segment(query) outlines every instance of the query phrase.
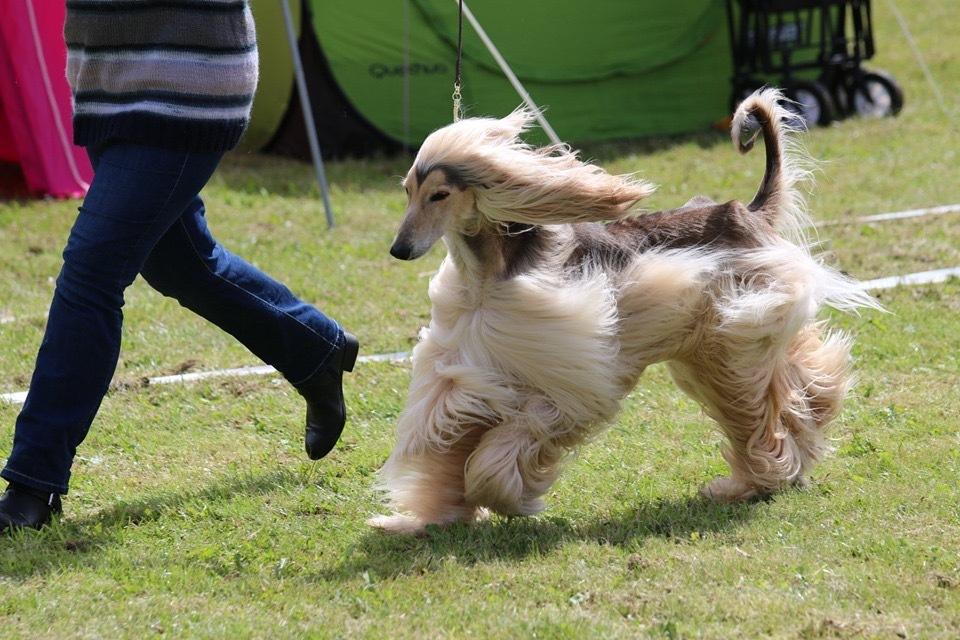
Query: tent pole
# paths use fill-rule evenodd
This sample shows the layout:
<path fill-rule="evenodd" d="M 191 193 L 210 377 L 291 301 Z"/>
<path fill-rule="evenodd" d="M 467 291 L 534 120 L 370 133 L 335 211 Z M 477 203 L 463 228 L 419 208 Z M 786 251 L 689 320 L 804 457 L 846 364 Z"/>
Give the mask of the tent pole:
<path fill-rule="evenodd" d="M 308 139 L 317 179 L 324 205 L 328 229 L 334 227 L 334 221 L 332 209 L 329 198 L 329 190 L 316 131 L 311 102 L 307 90 L 307 86 L 301 59 L 299 53 L 296 36 L 291 13 L 287 0 L 279 0 L 282 8 L 288 41 L 294 66 L 296 81 Z"/>
<path fill-rule="evenodd" d="M 465 2 L 463 2 L 463 13 L 487 49 L 529 109 L 535 113 L 537 120 L 553 144 L 560 145 L 562 142 L 544 116 L 541 109 L 534 102 L 499 51 L 475 17 Z M 454 0 L 458 5 L 460 0 Z"/>

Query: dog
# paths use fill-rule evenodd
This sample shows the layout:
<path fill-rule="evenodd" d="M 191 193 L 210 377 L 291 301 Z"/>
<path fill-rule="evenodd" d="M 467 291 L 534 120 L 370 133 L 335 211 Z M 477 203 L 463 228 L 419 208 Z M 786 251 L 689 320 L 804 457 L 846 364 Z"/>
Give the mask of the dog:
<path fill-rule="evenodd" d="M 413 352 L 413 371 L 406 408 L 398 420 L 396 445 L 380 472 L 380 483 L 394 514 L 372 518 L 369 524 L 393 532 L 419 534 L 428 526 L 474 520 L 491 511 L 506 515 L 531 515 L 544 509 L 543 499 L 570 454 L 609 424 L 647 366 L 665 361 L 678 386 L 698 402 L 724 432 L 730 475 L 712 480 L 701 492 L 715 501 L 740 501 L 804 483 L 813 465 L 829 451 L 823 430 L 838 414 L 852 381 L 849 337 L 816 320 L 824 304 L 847 312 L 879 305 L 852 280 L 812 256 L 805 233 L 808 222 L 799 183 L 809 176 L 779 91 L 764 88 L 747 98 L 737 109 L 730 129 L 735 146 L 745 154 L 762 132 L 766 153 L 766 171 L 753 201 L 718 204 L 701 196 L 674 210 L 638 216 L 634 206 L 654 191 L 651 184 L 630 176 L 612 175 L 582 160 L 566 146 L 535 148 L 520 140 L 534 115 L 520 109 L 504 119 L 470 118 L 439 129 L 426 139 L 403 182 L 409 202 L 390 253 L 403 261 L 419 258 L 442 238 L 449 252 L 428 287 L 433 313 Z"/>

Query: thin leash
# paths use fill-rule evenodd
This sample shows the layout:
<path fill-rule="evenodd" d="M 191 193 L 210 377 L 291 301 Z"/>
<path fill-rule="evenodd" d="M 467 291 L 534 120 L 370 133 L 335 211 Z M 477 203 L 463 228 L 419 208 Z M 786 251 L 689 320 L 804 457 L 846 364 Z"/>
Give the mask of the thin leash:
<path fill-rule="evenodd" d="M 457 51 L 455 69 L 455 75 L 452 98 L 453 104 L 453 121 L 457 122 L 461 120 L 463 116 L 461 104 L 462 102 L 462 96 L 461 92 L 462 82 L 461 70 L 462 64 L 462 43 L 463 21 L 463 0 L 459 0 L 458 30 Z"/>
<path fill-rule="evenodd" d="M 459 7 L 459 24 L 457 54 L 457 67 L 453 93 L 454 107 L 453 114 L 455 122 L 463 118 L 461 106 L 461 93 L 462 81 L 461 74 L 463 22 L 464 18 L 469 22 L 480 41 L 486 48 L 517 93 L 534 116 L 552 143 L 556 145 L 562 145 L 561 140 L 544 116 L 543 110 L 538 107 L 476 18 L 464 0 L 455 0 Z"/>

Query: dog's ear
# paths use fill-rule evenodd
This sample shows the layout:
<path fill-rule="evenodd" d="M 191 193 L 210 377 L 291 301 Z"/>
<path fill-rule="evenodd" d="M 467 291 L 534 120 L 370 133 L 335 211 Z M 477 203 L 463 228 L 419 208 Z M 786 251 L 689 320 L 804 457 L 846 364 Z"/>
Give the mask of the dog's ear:
<path fill-rule="evenodd" d="M 536 149 L 524 142 L 518 137 L 533 116 L 523 111 L 523 119 L 516 112 L 501 121 L 506 125 L 496 132 L 502 136 L 512 132 L 509 138 L 493 139 L 475 154 L 469 171 L 474 183 L 480 185 L 476 190 L 477 208 L 488 219 L 499 222 L 516 222 L 539 225 L 548 224 L 614 220 L 629 215 L 634 204 L 651 194 L 654 188 L 651 184 L 628 175 L 611 175 L 595 165 L 584 162 L 565 144 Z"/>

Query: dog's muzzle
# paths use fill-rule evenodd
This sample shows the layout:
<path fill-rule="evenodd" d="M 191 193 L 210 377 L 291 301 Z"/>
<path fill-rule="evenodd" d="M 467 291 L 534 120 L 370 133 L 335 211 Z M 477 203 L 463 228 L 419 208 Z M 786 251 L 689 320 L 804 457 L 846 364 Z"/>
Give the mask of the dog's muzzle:
<path fill-rule="evenodd" d="M 399 242 L 395 242 L 390 249 L 390 254 L 394 257 L 401 260 L 410 260 L 414 258 L 412 246 L 408 244 Z"/>

